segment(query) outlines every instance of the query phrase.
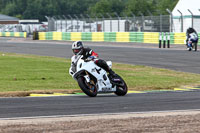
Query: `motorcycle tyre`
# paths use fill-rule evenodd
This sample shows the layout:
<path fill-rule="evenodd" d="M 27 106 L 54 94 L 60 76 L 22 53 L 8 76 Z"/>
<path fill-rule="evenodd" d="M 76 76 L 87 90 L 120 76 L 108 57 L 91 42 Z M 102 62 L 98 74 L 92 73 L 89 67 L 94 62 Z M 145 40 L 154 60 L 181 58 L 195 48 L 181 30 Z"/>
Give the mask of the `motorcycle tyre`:
<path fill-rule="evenodd" d="M 78 81 L 79 86 L 83 92 L 87 95 L 91 97 L 96 97 L 97 95 L 97 90 L 96 86 L 92 86 L 95 87 L 95 91 L 91 92 L 89 87 L 86 85 L 85 78 L 81 76 L 82 77 L 79 77 L 77 81 Z"/>
<path fill-rule="evenodd" d="M 118 75 L 117 74 L 118 79 L 119 77 L 124 84 L 123 89 L 122 91 L 119 87 L 119 86 L 116 87 L 116 91 L 114 93 L 119 96 L 123 96 L 127 94 L 128 90 L 128 88 L 124 80 Z"/>

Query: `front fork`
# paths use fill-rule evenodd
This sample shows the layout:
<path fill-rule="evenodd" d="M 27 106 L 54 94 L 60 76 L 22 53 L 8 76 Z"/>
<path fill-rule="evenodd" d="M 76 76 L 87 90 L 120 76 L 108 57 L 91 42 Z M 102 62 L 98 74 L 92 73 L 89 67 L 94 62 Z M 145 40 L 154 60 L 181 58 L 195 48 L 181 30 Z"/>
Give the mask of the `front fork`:
<path fill-rule="evenodd" d="M 85 72 L 87 74 L 83 77 L 85 78 L 87 83 L 88 83 L 89 87 L 92 88 L 94 86 L 96 86 L 95 82 L 91 79 L 89 74 L 86 70 Z"/>

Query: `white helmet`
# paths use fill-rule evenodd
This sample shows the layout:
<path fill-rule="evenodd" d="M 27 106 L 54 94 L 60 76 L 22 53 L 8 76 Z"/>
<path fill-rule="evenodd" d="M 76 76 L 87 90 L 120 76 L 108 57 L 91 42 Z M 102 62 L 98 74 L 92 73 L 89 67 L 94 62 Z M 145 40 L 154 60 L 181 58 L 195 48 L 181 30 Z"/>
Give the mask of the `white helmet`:
<path fill-rule="evenodd" d="M 75 55 L 81 55 L 83 52 L 83 43 L 80 41 L 75 41 L 72 45 L 72 50 Z"/>

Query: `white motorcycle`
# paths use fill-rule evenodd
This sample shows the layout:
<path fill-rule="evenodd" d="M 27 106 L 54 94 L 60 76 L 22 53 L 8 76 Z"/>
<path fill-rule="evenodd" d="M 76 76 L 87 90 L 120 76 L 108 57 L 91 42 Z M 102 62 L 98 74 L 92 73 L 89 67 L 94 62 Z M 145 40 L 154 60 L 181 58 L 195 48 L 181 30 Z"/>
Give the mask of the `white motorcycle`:
<path fill-rule="evenodd" d="M 109 75 L 108 76 L 106 71 L 95 64 L 94 61 L 81 58 L 84 56 L 80 55 L 79 55 L 74 58 L 76 58 L 75 61 L 73 61 L 69 71 L 69 74 L 78 82 L 79 86 L 83 92 L 87 95 L 91 97 L 95 97 L 97 94 L 98 93 L 114 93 L 119 96 L 123 96 L 127 94 L 128 89 L 126 84 L 124 80 L 118 75 L 116 74 L 117 75 L 113 77 Z M 112 67 L 112 63 L 111 61 L 107 61 L 107 63 L 110 68 Z"/>

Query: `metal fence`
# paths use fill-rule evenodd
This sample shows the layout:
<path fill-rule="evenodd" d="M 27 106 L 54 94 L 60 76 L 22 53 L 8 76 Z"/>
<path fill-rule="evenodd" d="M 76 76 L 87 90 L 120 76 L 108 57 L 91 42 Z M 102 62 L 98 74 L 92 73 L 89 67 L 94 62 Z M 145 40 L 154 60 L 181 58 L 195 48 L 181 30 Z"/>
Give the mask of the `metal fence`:
<path fill-rule="evenodd" d="M 48 31 L 47 28 L 46 24 L 0 24 L 0 32 L 28 32 L 26 33 L 31 34 L 35 31 L 45 32 Z"/>
<path fill-rule="evenodd" d="M 48 22 L 43 22 L 40 24 L 20 24 L 16 25 L 10 24 L 4 25 L 0 25 L 0 32 L 28 32 L 26 33 L 31 34 L 35 31 L 44 32 L 52 31 L 61 32 L 186 32 L 187 28 L 189 27 L 193 27 L 198 32 L 200 32 L 200 15 L 183 16 L 173 16 L 172 12 L 170 11 L 169 10 L 169 15 L 161 15 L 161 14 L 157 16 L 149 15 L 151 16 L 144 16 L 142 13 L 140 16 L 136 16 L 132 13 L 132 17 L 127 17 L 126 15 L 122 16 L 119 16 L 116 12 L 114 16 L 107 13 L 107 15 L 98 15 L 101 17 L 79 14 L 81 15 L 69 15 L 55 16 L 51 17 L 45 16 Z"/>
<path fill-rule="evenodd" d="M 171 27 L 170 26 L 170 15 L 149 16 L 145 16 L 141 15 L 142 16 L 137 16 L 133 15 L 132 17 L 122 16 L 118 16 L 116 13 L 116 17 L 113 17 L 109 14 L 106 16 L 101 15 L 101 17 L 91 17 L 88 15 L 84 15 L 80 14 L 82 15 L 70 15 L 62 16 L 46 17 L 48 21 L 48 31 L 69 32 L 170 32 Z"/>

